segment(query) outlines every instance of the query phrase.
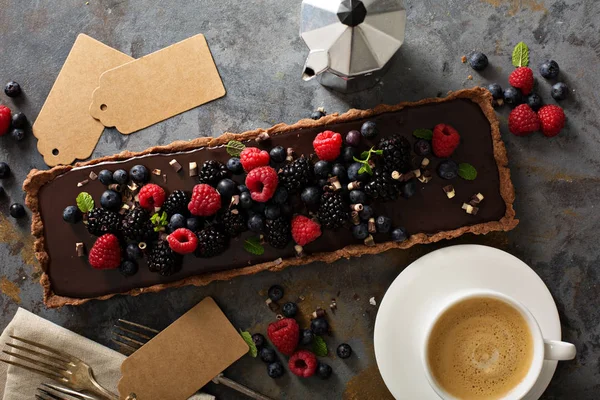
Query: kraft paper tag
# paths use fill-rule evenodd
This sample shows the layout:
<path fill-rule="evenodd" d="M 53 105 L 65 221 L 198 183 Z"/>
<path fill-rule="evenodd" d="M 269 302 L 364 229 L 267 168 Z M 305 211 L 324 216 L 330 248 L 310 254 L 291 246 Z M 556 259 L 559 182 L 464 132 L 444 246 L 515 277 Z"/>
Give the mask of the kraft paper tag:
<path fill-rule="evenodd" d="M 134 394 L 137 400 L 185 400 L 249 351 L 248 346 L 211 297 L 207 297 L 125 360 L 121 367 L 122 377 L 118 385 L 121 400 Z"/>
<path fill-rule="evenodd" d="M 47 165 L 54 166 L 61 164 L 69 164 L 78 159 L 85 159 L 90 157 L 104 129 L 103 125 L 89 115 L 89 103 L 92 93 L 97 86 L 102 73 L 117 66 L 130 62 L 133 58 L 107 46 L 84 34 L 79 34 L 33 126 L 33 133 L 38 140 L 37 147 Z"/>
<path fill-rule="evenodd" d="M 89 113 L 107 127 L 116 127 L 121 133 L 129 134 L 225 95 L 225 90 L 204 35 L 199 34 L 139 59 L 112 69 L 102 74 L 98 88 L 94 91 Z"/>

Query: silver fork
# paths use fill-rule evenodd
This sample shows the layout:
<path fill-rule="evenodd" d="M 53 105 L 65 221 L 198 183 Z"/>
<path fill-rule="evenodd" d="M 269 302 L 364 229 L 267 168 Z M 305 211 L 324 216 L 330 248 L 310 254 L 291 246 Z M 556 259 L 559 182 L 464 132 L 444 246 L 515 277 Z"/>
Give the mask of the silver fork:
<path fill-rule="evenodd" d="M 159 333 L 159 331 L 127 320 L 119 319 L 116 325 L 114 325 L 112 341 L 117 344 L 130 355 Z M 216 384 L 221 384 L 237 391 L 245 395 L 250 398 L 257 400 L 273 400 L 226 377 L 221 373 L 213 378 L 212 382 Z"/>
<path fill-rule="evenodd" d="M 81 393 L 63 386 L 47 383 L 42 383 L 41 386 L 36 390 L 38 391 L 35 395 L 36 400 L 71 400 L 75 399 L 82 400 L 98 400 L 98 398 Z"/>
<path fill-rule="evenodd" d="M 0 361 L 13 365 L 49 378 L 77 391 L 86 391 L 99 396 L 104 399 L 118 400 L 118 396 L 105 389 L 95 380 L 92 369 L 90 366 L 81 360 L 69 354 L 30 340 L 11 335 L 9 336 L 20 344 L 6 343 L 7 346 L 20 351 L 3 350 L 3 353 L 34 365 L 34 367 L 16 361 L 0 359 Z M 21 354 L 24 353 L 37 357 L 37 359 Z M 31 347 L 26 347 L 21 344 L 25 344 Z M 41 351 L 51 353 L 47 354 Z"/>

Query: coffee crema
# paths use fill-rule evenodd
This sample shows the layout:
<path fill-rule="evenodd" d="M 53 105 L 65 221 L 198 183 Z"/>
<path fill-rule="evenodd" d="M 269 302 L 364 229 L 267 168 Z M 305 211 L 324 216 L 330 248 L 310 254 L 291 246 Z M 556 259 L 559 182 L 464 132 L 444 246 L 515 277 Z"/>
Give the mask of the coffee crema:
<path fill-rule="evenodd" d="M 431 373 L 440 387 L 456 398 L 467 400 L 491 400 L 501 398 L 507 394 L 525 378 L 531 366 L 533 357 L 533 338 L 527 322 L 519 311 L 504 301 L 489 297 L 474 297 L 457 303 L 444 312 L 433 326 L 427 346 L 427 359 Z"/>

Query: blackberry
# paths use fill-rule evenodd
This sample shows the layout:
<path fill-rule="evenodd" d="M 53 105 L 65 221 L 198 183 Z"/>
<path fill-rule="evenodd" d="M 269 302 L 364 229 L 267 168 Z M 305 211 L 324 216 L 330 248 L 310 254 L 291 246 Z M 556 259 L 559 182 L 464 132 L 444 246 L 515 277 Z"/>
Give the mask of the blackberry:
<path fill-rule="evenodd" d="M 186 193 L 180 190 L 175 190 L 168 196 L 162 207 L 162 210 L 167 213 L 168 219 L 175 214 L 188 215 L 188 207 L 189 199 Z"/>
<path fill-rule="evenodd" d="M 87 228 L 89 233 L 95 236 L 101 236 L 106 233 L 117 233 L 120 227 L 121 221 L 121 217 L 118 213 L 100 208 L 94 208 L 87 214 Z"/>
<path fill-rule="evenodd" d="M 265 238 L 268 243 L 273 247 L 279 249 L 285 248 L 291 239 L 291 227 L 290 223 L 288 219 L 284 217 L 280 217 L 272 220 L 266 220 L 265 229 Z"/>
<path fill-rule="evenodd" d="M 121 225 L 121 230 L 125 238 L 136 243 L 147 241 L 155 234 L 153 225 L 150 219 L 149 212 L 140 207 L 137 207 L 127 213 L 123 218 Z"/>
<path fill-rule="evenodd" d="M 199 182 L 211 185 L 215 185 L 221 180 L 228 177 L 229 173 L 227 167 L 221 163 L 215 160 L 209 160 L 204 162 L 199 172 L 198 179 Z"/>
<path fill-rule="evenodd" d="M 374 171 L 372 180 L 367 184 L 365 185 L 364 190 L 368 196 L 374 199 L 380 199 L 385 201 L 390 200 L 396 200 L 399 196 L 399 187 L 395 180 L 391 178 L 390 173 L 379 168 Z"/>
<path fill-rule="evenodd" d="M 383 159 L 386 171 L 397 171 L 401 173 L 405 173 L 411 170 L 411 145 L 407 139 L 398 135 L 392 135 L 392 136 L 379 141 L 378 148 L 383 151 Z"/>
<path fill-rule="evenodd" d="M 322 226 L 328 229 L 335 229 L 341 227 L 348 219 L 348 205 L 344 200 L 340 193 L 332 192 L 327 192 L 322 195 L 321 202 L 318 212 L 318 218 Z"/>
<path fill-rule="evenodd" d="M 223 225 L 225 232 L 229 235 L 233 237 L 237 236 L 248 229 L 247 224 L 247 219 L 245 213 L 236 208 L 232 208 L 224 211 L 219 214 L 217 219 L 220 224 Z"/>
<path fill-rule="evenodd" d="M 148 256 L 148 267 L 151 272 L 156 272 L 163 276 L 169 276 L 179 271 L 181 265 L 182 257 L 173 251 L 169 246 L 168 242 L 163 240 L 158 242 L 153 246 L 151 251 Z"/>
<path fill-rule="evenodd" d="M 198 245 L 195 254 L 198 257 L 209 258 L 221 254 L 226 250 L 228 243 L 228 237 L 221 228 L 214 226 L 209 226 L 197 233 L 198 237 Z"/>
<path fill-rule="evenodd" d="M 289 193 L 296 193 L 309 184 L 313 177 L 313 169 L 308 159 L 301 157 L 286 165 L 279 171 L 279 182 L 287 189 Z"/>

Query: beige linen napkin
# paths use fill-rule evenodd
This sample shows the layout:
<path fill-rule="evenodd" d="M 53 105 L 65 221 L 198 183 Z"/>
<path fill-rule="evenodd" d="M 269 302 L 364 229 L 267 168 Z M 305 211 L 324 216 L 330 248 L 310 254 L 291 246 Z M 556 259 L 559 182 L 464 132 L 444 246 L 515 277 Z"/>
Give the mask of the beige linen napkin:
<path fill-rule="evenodd" d="M 14 335 L 39 342 L 58 349 L 65 349 L 69 353 L 83 360 L 92 366 L 96 378 L 100 384 L 112 392 L 117 393 L 117 384 L 120 377 L 120 365 L 126 357 L 119 353 L 35 315 L 24 309 L 19 308 L 13 319 L 8 325 L 0 337 L 0 347 L 4 348 L 5 343 L 12 340 L 8 335 Z M 0 400 L 21 400 L 27 398 L 33 398 L 37 387 L 48 379 L 20 368 L 0 362 Z M 189 400 L 214 400 L 213 396 L 205 394 L 197 394 Z"/>

